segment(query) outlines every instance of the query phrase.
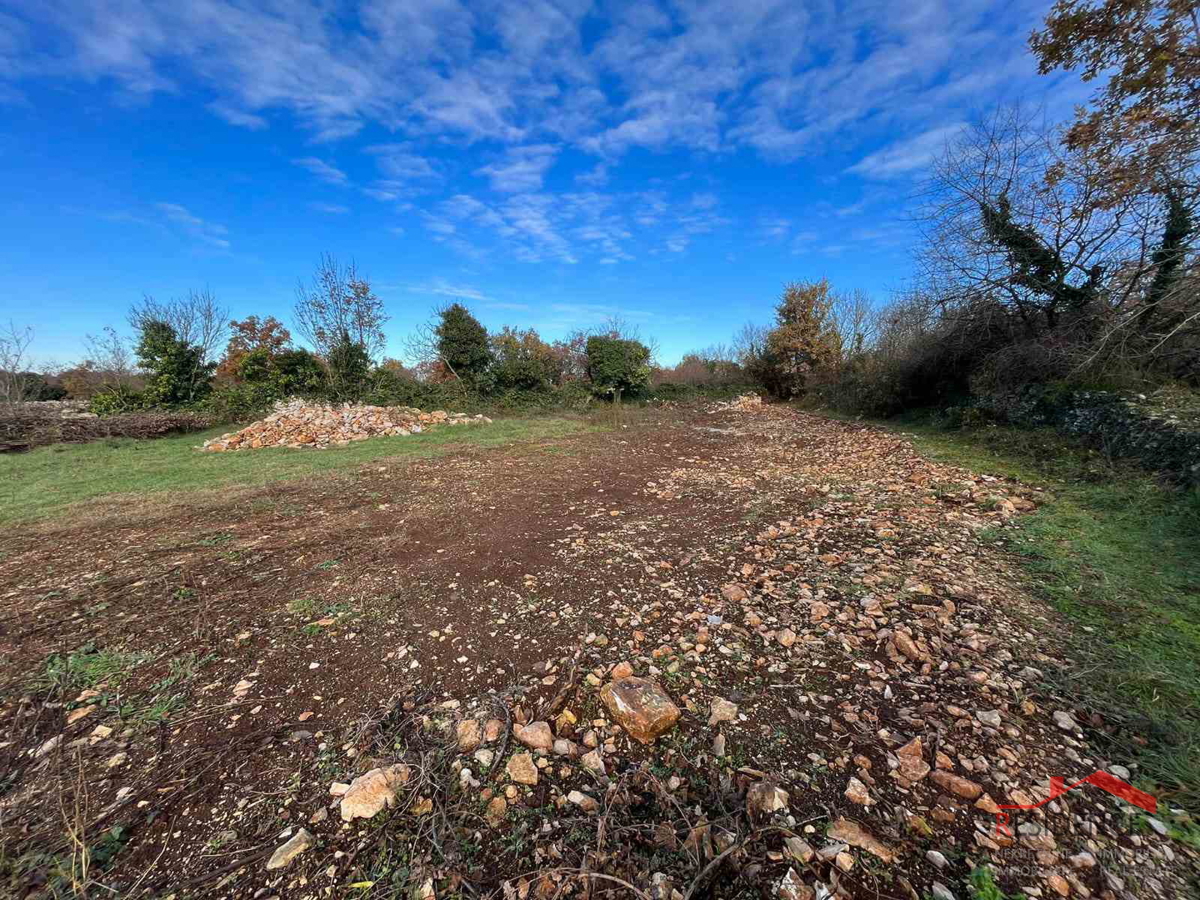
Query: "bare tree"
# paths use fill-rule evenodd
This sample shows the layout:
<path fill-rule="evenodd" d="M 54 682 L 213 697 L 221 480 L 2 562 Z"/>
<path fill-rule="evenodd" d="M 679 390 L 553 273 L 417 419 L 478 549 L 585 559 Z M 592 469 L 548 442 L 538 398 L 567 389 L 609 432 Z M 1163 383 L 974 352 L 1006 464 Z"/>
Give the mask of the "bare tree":
<path fill-rule="evenodd" d="M 132 379 L 134 370 L 133 356 L 127 341 L 111 326 L 105 326 L 100 335 L 87 334 L 85 341 L 88 351 L 88 359 L 93 363 L 102 385 L 127 386 Z"/>
<path fill-rule="evenodd" d="M 839 335 L 843 358 L 847 360 L 862 353 L 872 346 L 876 334 L 877 324 L 874 305 L 869 295 L 860 290 L 834 292 L 832 299 L 832 310 L 833 326 Z"/>
<path fill-rule="evenodd" d="M 1176 328 L 1189 328 L 1197 306 L 1181 292 L 1192 280 L 1185 276 L 1194 264 L 1188 245 L 1194 208 L 1184 195 L 1109 191 L 1105 166 L 1093 156 L 1065 146 L 1060 132 L 1015 108 L 1004 109 L 966 131 L 942 156 L 925 191 L 922 218 L 924 237 L 920 258 L 923 287 L 938 301 L 943 320 L 971 321 L 970 334 L 1002 336 L 1005 343 L 1040 341 L 1057 359 L 1098 360 L 1097 348 L 1147 358 L 1169 334 L 1177 345 Z"/>
<path fill-rule="evenodd" d="M 164 322 L 172 328 L 177 338 L 187 344 L 201 348 L 202 363 L 215 362 L 219 348 L 224 346 L 229 329 L 230 316 L 228 308 L 220 305 L 209 288 L 199 291 L 189 291 L 186 297 L 161 302 L 148 295 L 132 307 L 129 316 L 129 324 L 140 333 L 149 322 Z M 115 349 L 109 345 L 109 352 Z"/>
<path fill-rule="evenodd" d="M 30 399 L 37 387 L 27 376 L 31 361 L 28 355 L 28 349 L 33 342 L 34 333 L 31 327 L 20 328 L 10 319 L 7 326 L 0 331 L 0 404 L 13 405 L 25 402 Z"/>
<path fill-rule="evenodd" d="M 363 347 L 373 361 L 378 359 L 384 350 L 386 339 L 382 326 L 388 319 L 382 302 L 372 291 L 368 280 L 359 274 L 353 261 L 344 267 L 330 254 L 323 254 L 310 285 L 298 282 L 294 312 L 295 330 L 306 339 L 319 355 L 327 357 L 331 349 L 344 338 Z"/>

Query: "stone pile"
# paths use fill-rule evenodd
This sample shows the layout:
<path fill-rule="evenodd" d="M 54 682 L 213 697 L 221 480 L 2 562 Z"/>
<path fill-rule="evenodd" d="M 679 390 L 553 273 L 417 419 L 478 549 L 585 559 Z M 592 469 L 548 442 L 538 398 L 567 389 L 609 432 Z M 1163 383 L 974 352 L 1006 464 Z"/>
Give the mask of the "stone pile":
<path fill-rule="evenodd" d="M 728 402 L 720 402 L 714 405 L 712 412 L 729 411 L 756 411 L 762 408 L 763 405 L 761 396 L 757 394 L 747 394 L 739 396 Z"/>
<path fill-rule="evenodd" d="M 346 404 L 339 406 L 312 404 L 296 399 L 277 403 L 271 415 L 236 432 L 225 434 L 205 442 L 202 450 L 215 452 L 272 447 L 305 447 L 321 449 L 376 437 L 416 434 L 435 426 L 489 424 L 492 420 L 482 415 L 471 417 L 463 413 L 450 413 L 440 410 L 426 412 L 410 407 L 388 407 Z"/>

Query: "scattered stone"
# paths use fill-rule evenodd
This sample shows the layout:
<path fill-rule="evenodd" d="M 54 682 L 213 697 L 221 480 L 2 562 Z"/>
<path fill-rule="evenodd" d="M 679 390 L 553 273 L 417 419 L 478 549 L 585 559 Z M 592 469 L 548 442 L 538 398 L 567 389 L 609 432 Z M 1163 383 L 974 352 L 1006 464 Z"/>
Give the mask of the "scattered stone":
<path fill-rule="evenodd" d="M 73 710 L 67 715 L 66 722 L 68 726 L 73 724 L 81 719 L 85 718 L 95 712 L 98 707 L 95 703 L 90 705 Z"/>
<path fill-rule="evenodd" d="M 911 782 L 921 781 L 931 770 L 930 765 L 924 761 L 921 737 L 916 737 L 900 748 L 896 752 L 899 763 L 898 771 L 904 778 Z"/>
<path fill-rule="evenodd" d="M 634 668 L 629 662 L 624 661 L 617 664 L 612 671 L 611 676 L 614 681 L 633 676 L 634 672 Z"/>
<path fill-rule="evenodd" d="M 548 752 L 552 750 L 554 739 L 552 730 L 547 722 L 541 721 L 522 726 L 514 726 L 514 734 L 518 741 L 532 749 Z"/>
<path fill-rule="evenodd" d="M 1065 731 L 1074 731 L 1078 729 L 1078 725 L 1069 713 L 1062 711 L 1054 711 L 1052 718 L 1056 726 Z"/>
<path fill-rule="evenodd" d="M 286 842 L 276 849 L 266 864 L 267 870 L 272 870 L 286 867 L 295 857 L 313 847 L 315 843 L 313 836 L 305 829 L 301 828 Z"/>
<path fill-rule="evenodd" d="M 777 642 L 786 649 L 792 647 L 798 638 L 797 634 L 789 628 L 785 627 L 778 632 L 776 636 Z"/>
<path fill-rule="evenodd" d="M 1049 875 L 1046 879 L 1047 883 L 1060 897 L 1068 897 L 1071 892 L 1071 887 L 1069 882 L 1061 875 L 1056 873 Z"/>
<path fill-rule="evenodd" d="M 486 811 L 486 819 L 491 827 L 496 828 L 506 817 L 508 806 L 506 799 L 501 796 L 495 796 L 489 802 Z"/>
<path fill-rule="evenodd" d="M 724 734 L 719 733 L 713 738 L 712 751 L 713 755 L 718 758 L 721 758 L 725 756 L 726 746 L 726 739 Z"/>
<path fill-rule="evenodd" d="M 641 743 L 648 744 L 676 725 L 681 713 L 679 709 L 665 692 L 655 683 L 646 679 L 634 676 L 604 685 L 600 693 L 601 699 L 615 719 L 630 736 Z"/>
<path fill-rule="evenodd" d="M 965 778 L 943 770 L 936 770 L 930 777 L 933 782 L 943 789 L 969 800 L 976 800 L 983 792 L 982 786 Z"/>
<path fill-rule="evenodd" d="M 857 823 L 841 817 L 831 825 L 827 833 L 829 837 L 838 840 L 867 851 L 876 856 L 886 863 L 893 863 L 896 858 L 896 851 L 879 841 L 869 832 Z"/>
<path fill-rule="evenodd" d="M 357 818 L 371 818 L 383 809 L 395 806 L 397 789 L 408 782 L 410 775 L 409 767 L 401 762 L 393 765 L 373 769 L 353 780 L 341 798 L 340 810 L 342 819 L 347 822 Z"/>
<path fill-rule="evenodd" d="M 949 863 L 947 859 L 941 852 L 934 850 L 928 850 L 925 855 L 927 860 L 934 865 L 940 870 L 945 868 Z"/>
<path fill-rule="evenodd" d="M 801 877 L 794 868 L 789 868 L 778 885 L 777 894 L 779 900 L 811 900 L 815 895 L 813 890 L 808 886 L 804 884 Z"/>
<path fill-rule="evenodd" d="M 981 711 L 976 713 L 976 717 L 982 724 L 999 729 L 1002 725 L 1002 720 L 1001 713 L 997 710 Z"/>
<path fill-rule="evenodd" d="M 739 603 L 749 598 L 748 594 L 742 586 L 735 583 L 729 583 L 721 587 L 721 594 L 727 600 L 733 603 Z"/>
<path fill-rule="evenodd" d="M 751 816 L 765 816 L 787 808 L 790 801 L 789 793 L 774 783 L 766 781 L 761 781 L 754 784 L 748 789 L 746 797 L 747 809 Z"/>
<path fill-rule="evenodd" d="M 598 811 L 600 807 L 598 801 L 588 795 L 577 790 L 572 790 L 567 796 L 568 801 L 588 813 L 592 814 Z"/>
<path fill-rule="evenodd" d="M 723 722 L 736 722 L 738 714 L 738 706 L 731 702 L 722 698 L 716 697 L 711 701 L 711 708 L 710 717 L 708 722 L 709 726 L 713 726 Z"/>
<path fill-rule="evenodd" d="M 943 884 L 935 881 L 931 886 L 931 891 L 933 900 L 957 900 L 953 892 Z"/>
<path fill-rule="evenodd" d="M 580 761 L 584 768 L 600 775 L 606 774 L 606 767 L 601 752 L 597 749 L 593 749 L 582 756 Z"/>
<path fill-rule="evenodd" d="M 481 741 L 480 723 L 474 719 L 467 719 L 458 723 L 456 731 L 459 751 L 463 753 L 470 753 L 478 747 Z"/>
<path fill-rule="evenodd" d="M 867 788 L 858 778 L 851 777 L 844 793 L 845 797 L 858 805 L 867 806 L 874 804 L 875 800 L 871 797 Z"/>
<path fill-rule="evenodd" d="M 511 780 L 519 784 L 534 786 L 538 783 L 538 771 L 531 754 L 527 752 L 522 752 L 511 757 L 507 765 L 506 770 Z"/>

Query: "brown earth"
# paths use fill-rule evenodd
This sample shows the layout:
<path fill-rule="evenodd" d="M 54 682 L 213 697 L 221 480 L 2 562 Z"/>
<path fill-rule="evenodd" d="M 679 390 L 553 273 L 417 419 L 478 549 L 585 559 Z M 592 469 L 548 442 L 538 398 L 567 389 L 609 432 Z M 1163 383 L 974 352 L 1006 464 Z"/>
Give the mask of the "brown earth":
<path fill-rule="evenodd" d="M 506 899 L 604 892 L 665 900 L 746 893 L 787 898 L 969 896 L 964 878 L 991 860 L 1003 887 L 1047 896 L 1184 897 L 1196 852 L 1149 832 L 1128 806 L 1090 787 L 1011 817 L 1011 834 L 997 831 L 995 804 L 1041 802 L 1054 775 L 1072 782 L 1116 762 L 1102 757 L 1050 687 L 1064 625 L 1023 590 L 1010 565 L 984 538 L 1039 502 L 1027 488 L 926 461 L 896 435 L 772 407 L 660 412 L 611 431 L 417 461 L 377 461 L 344 478 L 272 485 L 205 506 L 124 508 L 119 517 L 71 519 L 5 534 L 0 562 L 0 656 L 6 685 L 0 710 L 0 887 L 21 898 L 64 888 L 87 846 L 96 896 L 267 897 L 501 895 Z M 648 746 L 629 740 L 598 699 L 617 663 L 659 683 L 684 712 L 677 726 Z M 331 785 L 401 761 L 411 773 L 388 810 L 343 823 Z M 524 748 L 508 726 L 547 720 L 559 744 L 515 785 L 505 761 Z M 87 676 L 82 666 L 111 652 L 129 671 Z M 268 870 L 267 859 L 304 828 L 294 860 Z"/>

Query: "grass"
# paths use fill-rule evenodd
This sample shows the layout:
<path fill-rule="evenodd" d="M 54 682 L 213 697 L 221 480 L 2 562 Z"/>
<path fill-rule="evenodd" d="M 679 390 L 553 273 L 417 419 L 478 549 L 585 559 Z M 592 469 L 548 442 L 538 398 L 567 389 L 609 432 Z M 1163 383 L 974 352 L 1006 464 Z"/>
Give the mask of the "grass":
<path fill-rule="evenodd" d="M 922 419 L 880 423 L 912 436 L 919 449 L 929 457 L 983 473 L 1013 477 L 1050 493 L 1036 513 L 1018 518 L 1019 532 L 995 531 L 992 538 L 1017 557 L 1028 574 L 1030 586 L 1078 625 L 1069 653 L 1079 664 L 1063 674 L 1061 688 L 1084 708 L 1099 715 L 1106 725 L 1095 733 L 1109 743 L 1105 749 L 1114 762 L 1138 762 L 1138 777 L 1159 799 L 1200 812 L 1200 490 L 1165 486 L 1143 471 L 1117 466 L 1095 451 L 1086 450 L 1052 432 L 993 426 L 968 430 L 947 430 Z"/>
<path fill-rule="evenodd" d="M 228 428 L 152 440 L 118 439 L 75 445 L 62 444 L 39 448 L 26 453 L 0 455 L 0 525 L 60 517 L 79 502 L 122 496 L 145 496 L 262 485 L 351 469 L 360 464 L 381 459 L 430 457 L 462 447 L 496 447 L 520 441 L 557 438 L 594 427 L 580 419 L 539 417 L 499 419 L 489 425 L 442 428 L 411 436 L 383 437 L 322 450 L 274 448 L 226 453 L 201 453 L 195 450 L 205 439 L 217 436 Z"/>

